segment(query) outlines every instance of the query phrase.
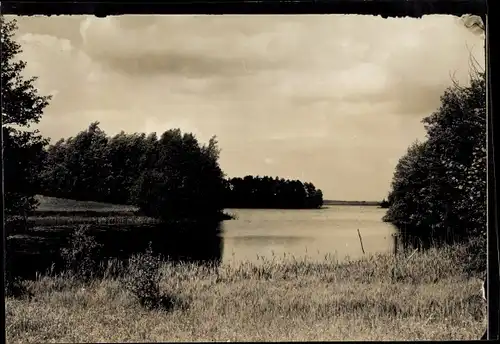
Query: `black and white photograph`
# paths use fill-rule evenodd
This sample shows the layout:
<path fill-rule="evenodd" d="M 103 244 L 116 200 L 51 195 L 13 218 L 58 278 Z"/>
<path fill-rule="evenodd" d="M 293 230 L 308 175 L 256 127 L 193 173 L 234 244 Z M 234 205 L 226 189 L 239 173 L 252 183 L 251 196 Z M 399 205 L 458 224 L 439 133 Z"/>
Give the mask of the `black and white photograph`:
<path fill-rule="evenodd" d="M 480 16 L 425 15 L 420 18 L 365 15 L 123 15 L 1 16 L 1 81 L 5 249 L 5 327 L 7 343 L 255 341 L 362 341 L 471 340 L 486 339 L 487 320 L 486 255 L 487 238 L 486 57 L 485 24 Z"/>

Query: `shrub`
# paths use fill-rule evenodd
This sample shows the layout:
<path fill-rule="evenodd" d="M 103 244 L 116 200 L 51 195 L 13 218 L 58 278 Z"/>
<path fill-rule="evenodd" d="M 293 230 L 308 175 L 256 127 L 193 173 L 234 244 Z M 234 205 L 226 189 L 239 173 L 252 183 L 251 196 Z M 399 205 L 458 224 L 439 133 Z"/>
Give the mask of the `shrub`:
<path fill-rule="evenodd" d="M 481 235 L 477 237 L 472 238 L 461 247 L 457 251 L 457 256 L 459 264 L 463 267 L 463 270 L 466 275 L 480 278 L 484 278 L 486 272 L 487 264 L 487 244 L 486 235 Z"/>
<path fill-rule="evenodd" d="M 68 247 L 61 249 L 61 255 L 65 263 L 67 270 L 73 272 L 78 277 L 86 281 L 90 279 L 95 275 L 98 266 L 97 261 L 97 257 L 101 247 L 101 245 L 97 243 L 94 237 L 89 234 L 89 226 L 82 225 L 77 227 L 70 237 Z"/>
<path fill-rule="evenodd" d="M 7 272 L 4 272 L 4 284 L 5 296 L 8 297 L 13 297 L 17 298 L 20 297 L 29 296 L 28 290 L 26 288 L 21 278 L 17 276 L 14 276 Z"/>
<path fill-rule="evenodd" d="M 179 305 L 182 305 L 182 300 L 172 295 L 169 295 L 160 290 L 161 273 L 160 269 L 162 261 L 160 256 L 154 254 L 150 244 L 145 253 L 134 256 L 130 258 L 128 266 L 128 272 L 123 281 L 125 287 L 139 302 L 142 306 L 149 310 L 157 309 L 166 310 L 170 310 Z"/>

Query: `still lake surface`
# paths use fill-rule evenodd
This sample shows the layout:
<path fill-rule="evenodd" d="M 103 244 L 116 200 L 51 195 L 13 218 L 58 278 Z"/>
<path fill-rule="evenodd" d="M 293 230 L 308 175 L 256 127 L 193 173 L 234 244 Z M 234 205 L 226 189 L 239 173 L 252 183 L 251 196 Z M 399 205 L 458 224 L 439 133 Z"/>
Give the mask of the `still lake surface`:
<path fill-rule="evenodd" d="M 391 251 L 393 244 L 391 234 L 395 232 L 394 226 L 381 220 L 387 210 L 373 206 L 328 206 L 322 209 L 304 210 L 248 209 L 226 209 L 238 218 L 234 220 L 224 221 L 222 225 L 222 239 L 223 243 L 222 258 L 222 263 L 231 264 L 246 261 L 259 262 L 258 255 L 270 259 L 291 255 L 297 259 L 322 260 L 328 255 L 335 255 L 340 261 L 348 257 L 352 259 L 359 258 L 363 255 L 357 230 L 361 233 L 364 249 L 367 254 Z"/>

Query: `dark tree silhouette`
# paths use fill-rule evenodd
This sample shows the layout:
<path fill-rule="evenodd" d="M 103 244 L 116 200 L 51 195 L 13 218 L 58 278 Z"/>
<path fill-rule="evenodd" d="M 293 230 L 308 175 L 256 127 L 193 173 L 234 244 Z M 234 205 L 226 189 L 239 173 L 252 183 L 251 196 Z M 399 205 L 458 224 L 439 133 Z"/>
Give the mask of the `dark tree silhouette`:
<path fill-rule="evenodd" d="M 225 206 L 229 208 L 290 208 L 294 209 L 307 208 L 320 208 L 323 204 L 323 198 L 322 191 L 318 189 L 318 191 L 312 183 L 303 183 L 298 180 L 287 180 L 278 178 L 251 176 L 248 175 L 242 178 L 237 177 L 228 179 L 226 183 L 226 189 Z"/>
<path fill-rule="evenodd" d="M 87 130 L 79 133 L 76 137 L 58 141 L 55 145 L 49 146 L 45 153 L 45 165 L 42 175 L 43 184 L 42 193 L 45 195 L 85 201 L 97 201 L 118 204 L 137 205 L 145 215 L 168 220 L 191 218 L 204 219 L 221 217 L 224 193 L 224 176 L 218 164 L 219 150 L 214 136 L 207 145 L 200 145 L 194 135 L 187 133 L 182 134 L 179 129 L 168 130 L 159 138 L 154 134 L 127 134 L 123 132 L 110 138 L 99 127 L 99 122 L 93 122 Z"/>
<path fill-rule="evenodd" d="M 486 107 L 485 73 L 475 72 L 472 76 L 470 86 L 462 87 L 457 84 L 447 90 L 441 98 L 441 107 L 434 113 L 423 120 L 428 135 L 425 142 L 412 145 L 405 156 L 401 158 L 396 168 L 389 197 L 390 206 L 384 219 L 396 225 L 402 233 L 403 232 L 428 244 L 432 241 L 436 243 L 450 243 L 477 238 L 486 239 Z"/>
<path fill-rule="evenodd" d="M 35 208 L 37 204 L 34 196 L 39 189 L 39 180 L 38 176 L 43 158 L 43 147 L 49 142 L 39 134 L 38 130 L 28 130 L 32 124 L 37 124 L 40 120 L 44 109 L 48 104 L 51 96 L 40 96 L 34 85 L 36 77 L 25 79 L 22 74 L 27 62 L 15 59 L 22 50 L 20 45 L 14 41 L 13 37 L 17 28 L 16 20 L 7 21 L 4 17 L 0 15 L 1 35 L 1 76 L 2 128 L 4 183 L 5 214 L 22 214 Z"/>

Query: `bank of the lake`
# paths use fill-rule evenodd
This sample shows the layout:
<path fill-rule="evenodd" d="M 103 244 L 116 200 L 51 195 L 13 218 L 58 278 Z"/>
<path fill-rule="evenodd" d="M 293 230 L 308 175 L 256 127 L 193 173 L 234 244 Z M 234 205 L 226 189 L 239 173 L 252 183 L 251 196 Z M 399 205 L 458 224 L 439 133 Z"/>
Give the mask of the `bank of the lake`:
<path fill-rule="evenodd" d="M 182 341 L 211 341 L 356 340 L 471 340 L 480 338 L 485 328 L 485 305 L 479 294 L 480 280 L 466 277 L 458 268 L 460 248 L 398 256 L 397 260 L 391 254 L 381 254 L 353 262 L 340 264 L 331 260 L 316 262 L 288 259 L 267 260 L 261 265 L 248 262 L 237 267 L 225 264 L 215 269 L 192 266 L 164 266 L 160 289 L 183 300 L 183 306 L 169 312 L 144 310 L 122 286 L 119 279 L 107 278 L 95 280 L 88 286 L 67 277 L 44 277 L 36 281 L 25 282 L 33 297 L 22 299 L 6 298 L 6 334 L 8 343 L 63 342 Z"/>

